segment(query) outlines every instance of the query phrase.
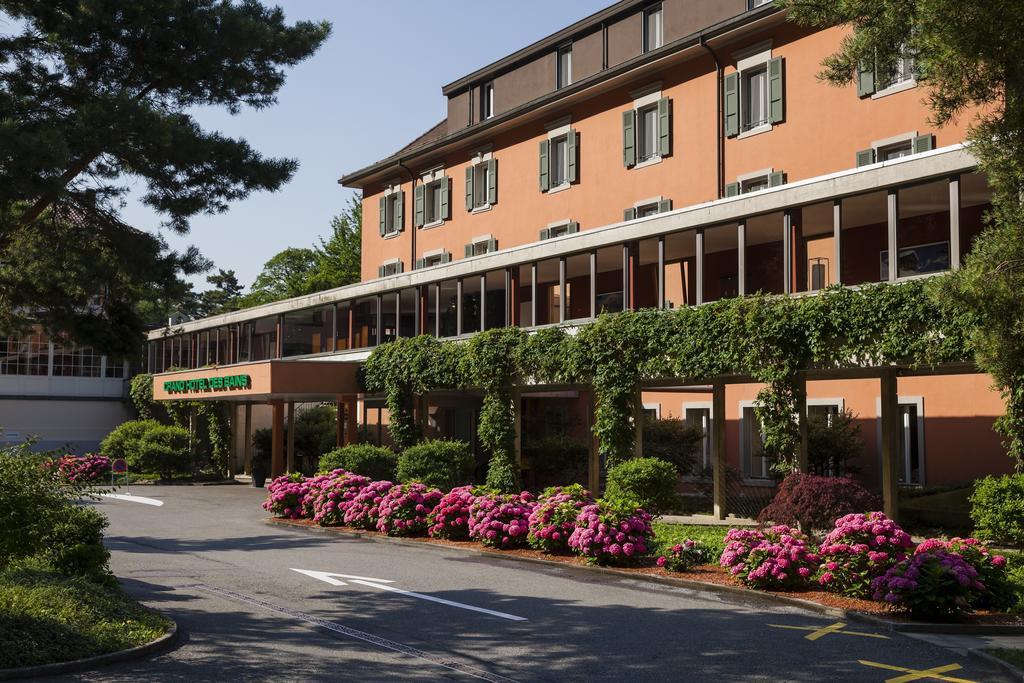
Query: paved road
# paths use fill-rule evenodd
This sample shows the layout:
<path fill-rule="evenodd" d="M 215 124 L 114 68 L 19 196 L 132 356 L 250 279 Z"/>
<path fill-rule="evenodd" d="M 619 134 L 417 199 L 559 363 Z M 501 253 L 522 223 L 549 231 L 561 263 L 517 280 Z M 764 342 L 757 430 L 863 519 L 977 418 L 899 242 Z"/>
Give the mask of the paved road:
<path fill-rule="evenodd" d="M 931 644 L 896 635 L 889 639 L 839 633 L 808 640 L 809 631 L 771 626 L 824 627 L 833 622 L 813 613 L 577 571 L 474 556 L 438 547 L 419 548 L 331 537 L 266 525 L 259 505 L 263 492 L 242 486 L 215 487 L 136 487 L 134 492 L 164 501 L 161 507 L 109 499 L 96 504 L 111 520 L 108 536 L 113 568 L 131 594 L 175 617 L 185 634 L 179 647 L 154 659 L 110 667 L 64 680 L 112 681 L 361 680 L 559 680 L 813 681 L 1008 680 L 999 673 Z M 292 568 L 357 576 L 338 587 L 296 572 Z M 938 668 L 941 679 L 922 677 L 912 672 Z M 850 623 L 845 630 L 872 633 L 868 627 Z M 867 666 L 859 659 L 894 668 Z M 410 596 L 381 586 L 418 593 Z"/>

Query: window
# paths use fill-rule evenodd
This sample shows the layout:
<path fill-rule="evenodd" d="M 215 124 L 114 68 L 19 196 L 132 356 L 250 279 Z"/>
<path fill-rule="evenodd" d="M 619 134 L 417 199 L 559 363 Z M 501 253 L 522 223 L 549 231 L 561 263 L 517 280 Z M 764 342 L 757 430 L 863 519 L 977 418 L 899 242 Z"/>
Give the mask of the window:
<path fill-rule="evenodd" d="M 383 237 L 398 234 L 403 228 L 403 213 L 404 193 L 396 187 L 387 189 L 380 199 L 380 235 Z"/>
<path fill-rule="evenodd" d="M 770 459 L 764 452 L 764 443 L 761 425 L 756 415 L 754 406 L 745 403 L 742 407 L 741 430 L 741 446 L 743 461 L 743 473 L 746 479 L 761 480 L 769 480 L 772 476 Z"/>
<path fill-rule="evenodd" d="M 916 81 L 915 68 L 915 59 L 909 52 L 906 47 L 902 47 L 900 51 L 901 55 L 892 68 L 891 76 L 888 83 L 882 84 L 881 90 L 885 90 L 906 84 L 912 84 Z"/>
<path fill-rule="evenodd" d="M 807 406 L 807 416 L 808 428 L 812 434 L 817 430 L 832 429 L 836 427 L 840 414 L 844 412 L 844 404 L 842 399 L 810 399 Z M 828 449 L 821 453 L 810 453 L 811 461 L 808 467 L 808 472 L 820 476 L 838 477 L 846 474 L 847 464 L 846 459 L 833 449 Z"/>
<path fill-rule="evenodd" d="M 572 44 L 560 47 L 557 52 L 556 67 L 556 88 L 562 88 L 572 84 Z"/>
<path fill-rule="evenodd" d="M 651 216 L 655 215 L 659 213 L 658 204 L 657 201 L 636 207 L 636 216 L 639 218 Z"/>
<path fill-rule="evenodd" d="M 643 15 L 643 51 L 647 52 L 662 47 L 663 43 L 663 14 L 662 5 L 659 3 L 645 8 Z"/>
<path fill-rule="evenodd" d="M 540 231 L 540 239 L 544 240 L 562 236 L 564 235 L 577 233 L 579 230 L 579 223 L 574 221 L 568 221 L 550 225 Z"/>
<path fill-rule="evenodd" d="M 814 257 L 809 259 L 809 271 L 811 282 L 811 291 L 816 291 L 826 288 L 828 281 L 828 259 L 823 257 Z"/>
<path fill-rule="evenodd" d="M 465 257 L 470 257 L 477 256 L 497 251 L 497 240 L 493 239 L 490 235 L 486 235 L 476 238 L 465 246 Z"/>
<path fill-rule="evenodd" d="M 671 104 L 669 98 L 661 97 L 660 88 L 636 94 L 632 108 L 623 112 L 623 163 L 627 168 L 655 162 L 671 153 Z"/>
<path fill-rule="evenodd" d="M 553 124 L 549 129 L 547 137 L 540 141 L 539 158 L 539 185 L 542 192 L 558 191 L 567 188 L 577 180 L 577 160 L 578 140 L 576 131 L 566 124 Z"/>
<path fill-rule="evenodd" d="M 700 430 L 703 436 L 700 446 L 700 459 L 695 474 L 699 475 L 708 470 L 712 467 L 711 420 L 711 404 L 684 404 L 683 408 L 684 416 L 684 422 L 687 426 Z"/>
<path fill-rule="evenodd" d="M 486 154 L 479 154 L 475 156 L 471 165 L 466 167 L 466 210 L 470 212 L 486 210 L 496 203 L 497 197 L 497 161 L 490 157 L 490 152 Z"/>
<path fill-rule="evenodd" d="M 416 267 L 417 269 L 435 266 L 451 262 L 451 253 L 447 251 L 440 251 L 425 255 L 423 258 L 418 260 Z"/>
<path fill-rule="evenodd" d="M 658 118 L 657 105 L 645 107 L 637 111 L 637 151 L 638 163 L 649 160 L 658 155 Z"/>
<path fill-rule="evenodd" d="M 494 114 L 494 81 L 483 84 L 481 96 L 481 120 L 486 120 L 492 118 Z"/>
<path fill-rule="evenodd" d="M 774 1 L 772 0 L 748 0 L 748 10 L 752 10 L 759 7 L 770 4 Z"/>
<path fill-rule="evenodd" d="M 784 98 L 784 61 L 782 57 L 772 57 L 771 44 L 766 42 L 745 51 L 737 57 L 736 71 L 725 75 L 723 83 L 725 132 L 727 137 L 741 137 L 771 130 L 772 125 L 783 122 L 785 113 Z"/>
<path fill-rule="evenodd" d="M 869 59 L 860 64 L 857 73 L 857 80 L 858 96 L 862 98 L 870 96 L 874 98 L 881 97 L 912 88 L 916 85 L 916 68 L 915 59 L 904 44 L 896 51 L 899 55 L 894 62 L 888 68 L 880 69 L 876 59 Z"/>
<path fill-rule="evenodd" d="M 567 183 L 568 173 L 568 141 L 567 136 L 560 136 L 551 140 L 551 149 L 550 174 L 552 187 L 557 187 Z"/>
<path fill-rule="evenodd" d="M 900 445 L 898 467 L 898 480 L 900 484 L 909 485 L 923 485 L 924 462 L 923 455 L 923 413 L 921 400 L 900 400 L 899 407 L 900 433 Z"/>
<path fill-rule="evenodd" d="M 942 180 L 899 189 L 897 193 L 897 221 L 896 232 L 898 256 L 896 277 L 901 278 L 949 270 L 951 262 L 949 243 L 950 234 L 949 182 Z M 881 279 L 888 279 L 888 250 L 883 250 L 881 258 Z"/>
<path fill-rule="evenodd" d="M 782 185 L 785 183 L 785 173 L 781 171 L 777 171 L 770 169 L 764 169 L 738 178 L 736 182 L 725 185 L 725 196 L 730 197 L 742 194 L 751 193 Z"/>
<path fill-rule="evenodd" d="M 743 71 L 741 83 L 743 121 L 742 130 L 749 131 L 764 125 L 768 124 L 768 75 L 766 66 Z"/>
<path fill-rule="evenodd" d="M 403 264 L 401 260 L 396 259 L 391 261 L 386 262 L 378 268 L 378 277 L 384 277 L 396 275 L 402 273 L 404 269 Z"/>
<path fill-rule="evenodd" d="M 427 186 L 425 192 L 424 215 L 424 223 L 427 225 L 441 221 L 441 182 L 433 182 Z"/>
<path fill-rule="evenodd" d="M 49 337 L 39 328 L 35 328 L 24 337 L 13 336 L 5 338 L 0 338 L 0 375 L 39 375 L 46 376 L 49 372 Z"/>
<path fill-rule="evenodd" d="M 769 186 L 768 176 L 764 175 L 745 180 L 740 183 L 742 193 L 749 193 L 767 189 Z"/>
<path fill-rule="evenodd" d="M 912 140 L 907 140 L 903 142 L 878 148 L 877 153 L 877 157 L 878 161 L 886 161 L 908 156 L 912 154 Z"/>
<path fill-rule="evenodd" d="M 125 362 L 121 359 L 106 358 L 105 377 L 111 379 L 120 379 L 125 377 Z"/>
<path fill-rule="evenodd" d="M 417 227 L 433 227 L 439 225 L 450 218 L 449 179 L 441 169 L 423 175 L 421 182 L 414 190 L 415 204 L 415 222 Z"/>

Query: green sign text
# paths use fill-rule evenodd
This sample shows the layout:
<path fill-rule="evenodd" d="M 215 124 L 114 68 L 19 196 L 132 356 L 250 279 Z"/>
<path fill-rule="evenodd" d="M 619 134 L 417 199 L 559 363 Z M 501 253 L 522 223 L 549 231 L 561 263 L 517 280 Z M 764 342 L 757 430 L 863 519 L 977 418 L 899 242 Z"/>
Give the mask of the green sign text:
<path fill-rule="evenodd" d="M 202 392 L 211 392 L 246 389 L 251 388 L 251 375 L 229 375 L 227 376 L 191 379 L 187 380 L 169 380 L 164 382 L 164 391 L 170 394 Z"/>

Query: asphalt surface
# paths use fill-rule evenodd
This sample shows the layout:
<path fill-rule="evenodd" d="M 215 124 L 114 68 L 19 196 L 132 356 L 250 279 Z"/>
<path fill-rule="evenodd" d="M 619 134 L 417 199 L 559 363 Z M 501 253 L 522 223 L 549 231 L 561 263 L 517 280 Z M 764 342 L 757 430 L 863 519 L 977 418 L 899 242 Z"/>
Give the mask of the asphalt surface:
<path fill-rule="evenodd" d="M 184 635 L 175 649 L 156 657 L 53 680 L 114 681 L 239 681 L 416 680 L 565 681 L 626 680 L 745 681 L 1008 681 L 999 671 L 932 644 L 897 635 L 888 638 L 846 633 L 882 634 L 856 622 L 811 640 L 807 636 L 835 621 L 810 612 L 570 569 L 552 568 L 496 558 L 484 558 L 434 546 L 420 548 L 336 537 L 266 525 L 260 505 L 264 492 L 243 486 L 134 487 L 132 493 L 161 500 L 161 507 L 105 498 L 96 506 L 109 516 L 108 544 L 112 552 L 112 568 L 132 595 L 175 618 Z M 358 578 L 332 577 L 335 586 L 293 569 L 343 574 Z"/>

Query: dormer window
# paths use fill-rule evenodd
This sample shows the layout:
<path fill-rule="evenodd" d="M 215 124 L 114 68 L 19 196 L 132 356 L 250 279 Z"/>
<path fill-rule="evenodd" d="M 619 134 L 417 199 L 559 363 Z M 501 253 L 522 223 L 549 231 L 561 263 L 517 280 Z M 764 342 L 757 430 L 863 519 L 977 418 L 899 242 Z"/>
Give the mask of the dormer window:
<path fill-rule="evenodd" d="M 648 52 L 660 48 L 664 44 L 663 33 L 663 10 L 661 2 L 643 9 L 643 51 Z"/>
<path fill-rule="evenodd" d="M 484 84 L 481 89 L 481 120 L 486 120 L 492 118 L 494 114 L 494 83 L 491 81 Z"/>
<path fill-rule="evenodd" d="M 558 49 L 556 57 L 556 88 L 560 89 L 569 85 L 573 82 L 572 77 L 572 44 L 567 44 Z"/>

